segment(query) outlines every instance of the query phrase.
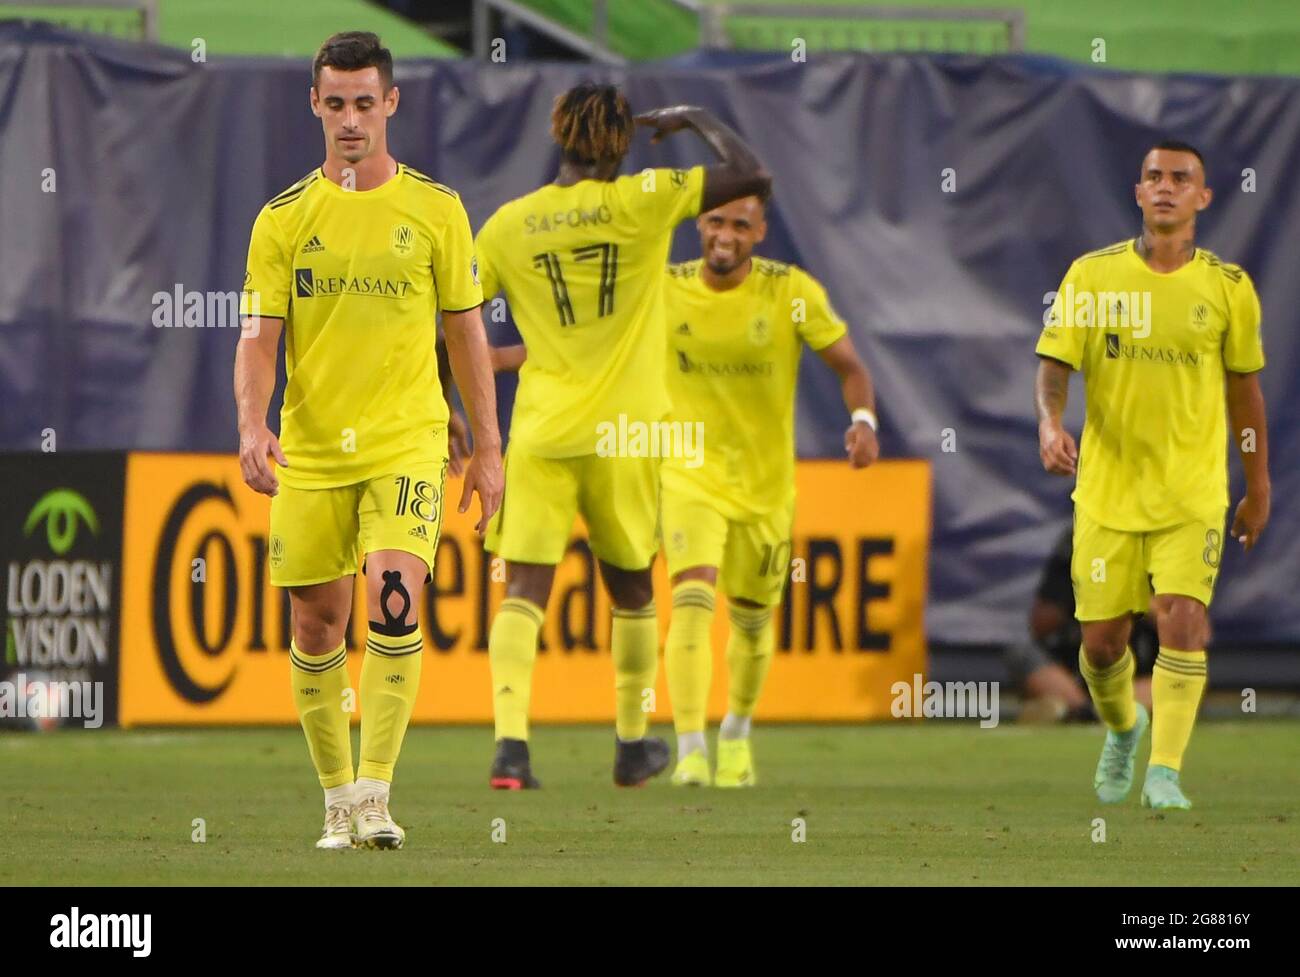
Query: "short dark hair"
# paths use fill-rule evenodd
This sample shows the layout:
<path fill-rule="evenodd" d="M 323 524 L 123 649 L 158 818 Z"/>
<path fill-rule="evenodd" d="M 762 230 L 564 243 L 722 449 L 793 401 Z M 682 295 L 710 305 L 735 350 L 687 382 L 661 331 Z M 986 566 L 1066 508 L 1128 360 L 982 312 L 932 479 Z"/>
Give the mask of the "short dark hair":
<path fill-rule="evenodd" d="M 383 90 L 387 92 L 392 87 L 393 73 L 393 59 L 390 51 L 382 45 L 379 37 L 371 32 L 348 31 L 334 34 L 325 40 L 316 53 L 312 65 L 313 88 L 317 86 L 322 68 L 329 67 L 344 71 L 357 71 L 374 66 L 378 70 Z"/>
<path fill-rule="evenodd" d="M 1155 150 L 1165 150 L 1190 153 L 1196 157 L 1201 164 L 1207 185 L 1208 183 L 1208 168 L 1201 152 L 1194 146 L 1189 143 L 1175 139 L 1164 139 L 1149 148 L 1148 153 Z"/>

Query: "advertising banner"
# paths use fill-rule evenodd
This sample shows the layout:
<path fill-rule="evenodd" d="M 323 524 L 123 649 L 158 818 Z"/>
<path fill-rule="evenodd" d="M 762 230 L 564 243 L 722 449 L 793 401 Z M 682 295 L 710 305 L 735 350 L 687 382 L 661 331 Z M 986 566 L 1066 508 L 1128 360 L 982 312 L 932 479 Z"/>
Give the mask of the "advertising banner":
<path fill-rule="evenodd" d="M 125 457 L 119 454 L 69 454 L 54 452 L 9 457 L 3 467 L 3 503 L 0 507 L 0 561 L 4 575 L 4 657 L 0 665 L 0 726 L 28 726 L 45 729 L 63 726 L 97 727 L 116 722 L 121 551 Z"/>
<path fill-rule="evenodd" d="M 269 586 L 267 562 L 269 499 L 246 488 L 233 456 L 132 454 L 126 474 L 121 720 L 123 724 L 296 723 L 289 685 L 290 621 L 286 594 Z M 768 719 L 846 720 L 890 717 L 890 685 L 924 671 L 923 616 L 930 514 L 930 470 L 926 462 L 884 462 L 862 473 L 840 462 L 805 462 L 797 468 L 799 490 L 787 600 L 777 614 L 777 650 L 758 716 Z M 434 583 L 427 588 L 421 616 L 427 655 L 415 722 L 490 722 L 492 718 L 487 646 L 492 614 L 504 595 L 504 567 L 484 551 L 472 528 L 477 515 L 455 512 L 461 483 L 451 479 Z M 579 525 L 555 581 L 534 675 L 533 718 L 539 722 L 613 721 L 614 707 L 608 602 L 600 587 L 596 566 Z M 714 630 L 715 674 L 709 713 L 716 718 L 725 711 L 727 615 L 719 606 Z M 354 687 L 358 679 L 366 625 L 363 588 L 358 585 L 347 639 Z M 661 634 L 667 632 L 668 584 L 661 559 L 655 567 Z M 662 663 L 651 718 L 666 721 L 671 715 Z"/>

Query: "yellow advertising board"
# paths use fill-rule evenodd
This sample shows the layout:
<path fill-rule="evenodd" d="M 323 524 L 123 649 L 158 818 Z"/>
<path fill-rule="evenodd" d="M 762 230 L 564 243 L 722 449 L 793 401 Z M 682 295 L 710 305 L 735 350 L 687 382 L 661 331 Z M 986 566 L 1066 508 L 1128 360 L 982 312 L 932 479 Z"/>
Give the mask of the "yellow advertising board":
<path fill-rule="evenodd" d="M 269 500 L 244 486 L 237 458 L 223 455 L 131 454 L 127 466 L 122 591 L 120 724 L 296 723 L 288 676 L 289 613 L 287 595 L 269 585 L 266 559 Z M 841 461 L 800 462 L 790 587 L 777 616 L 777 649 L 757 718 L 779 720 L 889 719 L 892 683 L 925 671 L 923 617 L 930 524 L 930 470 L 923 461 L 888 461 L 855 473 Z M 488 722 L 492 720 L 487 638 L 492 615 L 504 594 L 504 574 L 472 530 L 477 515 L 447 508 L 433 585 L 427 588 L 421 616 L 427 654 L 415 722 Z M 610 614 L 581 526 L 577 526 L 568 554 L 557 573 L 535 671 L 532 706 L 536 722 L 613 721 L 613 671 L 608 650 Z M 726 707 L 726 612 L 720 605 L 714 627 L 715 668 L 709 715 L 720 718 Z M 363 588 L 358 586 L 349 635 L 352 682 L 358 681 L 366 624 Z M 655 573 L 662 634 L 666 633 L 669 607 L 667 581 L 661 559 Z M 671 711 L 661 662 L 653 721 L 669 721 Z M 459 483 L 450 479 L 445 498 L 459 500 Z"/>

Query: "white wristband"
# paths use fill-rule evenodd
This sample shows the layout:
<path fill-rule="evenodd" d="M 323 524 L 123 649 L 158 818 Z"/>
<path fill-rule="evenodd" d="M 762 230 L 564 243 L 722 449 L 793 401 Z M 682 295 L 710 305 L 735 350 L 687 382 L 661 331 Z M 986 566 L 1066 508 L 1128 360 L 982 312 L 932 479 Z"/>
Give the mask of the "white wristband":
<path fill-rule="evenodd" d="M 859 408 L 852 411 L 851 418 L 852 423 L 862 422 L 867 424 L 874 432 L 878 432 L 878 421 L 874 412 L 866 408 Z"/>

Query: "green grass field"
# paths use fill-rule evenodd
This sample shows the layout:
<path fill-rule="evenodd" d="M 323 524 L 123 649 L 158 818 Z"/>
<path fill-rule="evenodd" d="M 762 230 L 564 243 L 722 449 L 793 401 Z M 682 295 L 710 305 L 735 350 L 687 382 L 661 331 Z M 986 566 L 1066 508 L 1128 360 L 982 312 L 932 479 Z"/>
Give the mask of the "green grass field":
<path fill-rule="evenodd" d="M 673 788 L 664 779 L 639 790 L 617 790 L 610 782 L 613 732 L 602 728 L 545 728 L 534 731 L 533 764 L 546 789 L 527 793 L 492 792 L 485 785 L 492 744 L 487 729 L 423 727 L 410 732 L 399 770 L 392 811 L 409 833 L 403 852 L 315 851 L 323 806 L 297 729 L 99 732 L 0 736 L 0 884 L 915 884 L 1294 885 L 1300 882 L 1300 730 L 1294 722 L 1259 720 L 1201 724 L 1183 782 L 1198 808 L 1185 814 L 1152 815 L 1136 801 L 1104 810 L 1091 796 L 1090 780 L 1101 738 L 1100 728 L 999 727 L 931 723 L 911 726 L 760 727 L 754 737 L 761 786 L 745 792 Z M 191 842 L 194 818 L 206 820 L 207 843 Z M 1106 842 L 1092 842 L 1093 820 L 1106 818 Z M 492 841 L 493 820 L 504 819 L 506 843 Z M 796 817 L 806 822 L 806 842 L 791 840 Z"/>

